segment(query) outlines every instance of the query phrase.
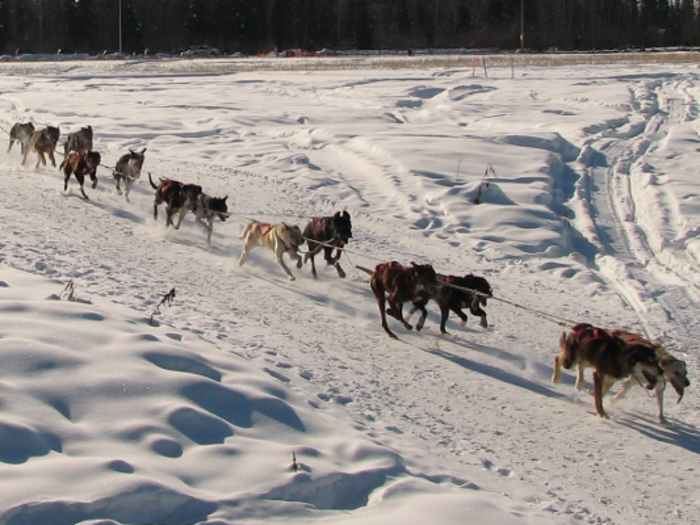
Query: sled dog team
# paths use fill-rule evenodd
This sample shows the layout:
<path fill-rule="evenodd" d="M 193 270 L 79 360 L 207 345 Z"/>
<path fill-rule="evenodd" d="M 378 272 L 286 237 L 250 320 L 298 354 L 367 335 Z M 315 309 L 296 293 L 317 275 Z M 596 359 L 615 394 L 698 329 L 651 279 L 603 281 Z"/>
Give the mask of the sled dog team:
<path fill-rule="evenodd" d="M 603 398 L 617 381 L 625 381 L 613 401 L 620 399 L 637 383 L 649 390 L 655 390 L 660 424 L 667 424 L 663 409 L 663 396 L 666 385 L 670 383 L 681 400 L 689 384 L 686 363 L 674 357 L 660 345 L 625 330 L 606 330 L 582 322 L 560 337 L 560 354 L 554 358 L 553 383 L 558 384 L 562 379 L 561 367 L 568 370 L 578 367 L 576 389 L 583 390 L 585 368 L 593 368 L 593 386 L 590 390 L 599 416 L 608 417 L 603 407 Z M 378 264 L 373 270 L 360 266 L 356 267 L 370 275 L 370 285 L 378 305 L 382 327 L 389 337 L 397 338 L 387 324 L 387 315 L 401 322 L 406 330 L 413 328 L 403 316 L 403 304 L 411 303 L 408 319 L 418 309 L 421 314 L 415 329 L 421 331 L 427 315 L 425 307 L 431 299 L 437 303 L 441 313 L 440 332 L 447 335 L 445 325 L 450 311 L 454 312 L 465 325 L 467 317 L 461 308 L 468 308 L 472 315 L 479 317 L 482 328 L 489 326 L 483 308 L 493 291 L 486 279 L 469 274 L 463 277 L 437 274 L 431 265 L 411 263 L 409 267 L 393 262 Z M 340 278 L 346 275 L 339 263 L 343 248 L 352 236 L 350 215 L 346 211 L 327 217 L 312 218 L 303 231 L 297 226 L 282 222 L 277 224 L 249 221 L 239 238 L 245 242 L 238 264 L 243 265 L 254 248 L 263 247 L 273 251 L 277 263 L 291 281 L 295 278 L 282 259 L 285 254 L 296 262 L 297 269 L 310 260 L 313 277 L 318 278 L 313 257 L 323 251 L 327 264 L 335 267 Z M 158 218 L 158 205 L 165 204 L 167 225 L 179 230 L 186 214 L 192 211 L 197 222 L 204 224 L 207 230 L 207 242 L 210 243 L 215 218 L 225 221 L 228 216 L 227 197 L 213 197 L 203 192 L 201 186 L 163 178 L 156 185 L 149 174 L 149 181 L 155 192 L 153 217 Z M 58 168 L 64 171 L 64 192 L 72 174 L 79 183 L 83 198 L 90 200 L 83 188 L 85 177 L 90 176 L 93 190 L 97 186 L 96 170 L 101 161 L 100 154 L 92 150 L 94 134 L 90 125 L 68 135 L 64 145 L 65 158 Z M 17 123 L 11 129 L 8 153 L 16 141 L 20 146 L 24 166 L 30 152 L 37 153 L 37 166 L 46 164 L 46 155 L 56 168 L 54 153 L 60 136 L 59 128 L 50 126 L 36 131 L 32 123 Z M 117 191 L 121 196 L 123 184 L 127 202 L 132 184 L 140 178 L 146 148 L 138 152 L 131 150 L 118 160 L 113 171 Z M 302 260 L 298 250 L 305 241 L 309 247 Z"/>
<path fill-rule="evenodd" d="M 64 159 L 58 168 L 64 171 L 64 191 L 67 190 L 69 177 L 74 175 L 80 186 L 80 191 L 85 199 L 89 200 L 83 187 L 85 177 L 89 176 L 92 182 L 92 188 L 96 188 L 97 182 L 96 171 L 101 162 L 101 155 L 93 150 L 93 131 L 91 126 L 86 126 L 75 132 L 69 134 L 64 144 Z M 47 165 L 46 156 L 48 156 L 52 166 L 56 167 L 55 151 L 60 137 L 60 127 L 48 126 L 38 130 L 30 123 L 15 123 L 10 130 L 8 153 L 12 148 L 15 142 L 19 144 L 22 157 L 21 165 L 25 165 L 29 154 L 33 152 L 37 154 L 37 168 L 40 164 Z M 139 152 L 131 150 L 117 161 L 113 173 L 116 183 L 117 193 L 122 194 L 121 186 L 123 183 L 125 196 L 128 202 L 131 185 L 140 178 L 146 148 Z"/>

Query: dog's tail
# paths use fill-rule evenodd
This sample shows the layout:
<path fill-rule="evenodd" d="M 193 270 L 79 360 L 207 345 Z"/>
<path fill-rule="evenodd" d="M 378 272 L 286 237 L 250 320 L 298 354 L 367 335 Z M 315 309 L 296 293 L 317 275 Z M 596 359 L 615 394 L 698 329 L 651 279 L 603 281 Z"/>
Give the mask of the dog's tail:
<path fill-rule="evenodd" d="M 374 273 L 374 271 L 366 268 L 362 266 L 356 265 L 356 268 L 363 271 L 368 274 L 371 275 L 375 274 Z"/>
<path fill-rule="evenodd" d="M 153 180 L 152 182 L 151 174 L 149 171 L 148 174 L 149 181 L 151 185 L 154 190 L 158 190 L 159 188 L 159 186 L 154 184 Z"/>

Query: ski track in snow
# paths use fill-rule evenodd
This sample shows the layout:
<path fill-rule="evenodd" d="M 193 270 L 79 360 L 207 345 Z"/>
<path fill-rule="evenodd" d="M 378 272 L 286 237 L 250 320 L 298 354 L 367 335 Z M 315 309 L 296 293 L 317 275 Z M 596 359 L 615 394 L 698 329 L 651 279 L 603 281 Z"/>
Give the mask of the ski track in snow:
<path fill-rule="evenodd" d="M 550 384 L 551 366 L 561 328 L 493 300 L 489 305 L 490 329 L 480 330 L 471 315 L 466 328 L 448 322 L 449 337 L 438 335 L 436 313 L 431 311 L 424 334 L 399 332 L 400 341 L 388 341 L 381 330 L 371 291 L 352 264 L 370 266 L 382 260 L 429 261 L 446 274 L 477 270 L 494 283 L 497 294 L 567 318 L 581 319 L 602 304 L 620 305 L 615 322 L 639 327 L 651 337 L 681 341 L 670 350 L 683 355 L 692 370 L 698 371 L 697 355 L 681 346 L 698 332 L 698 263 L 680 252 L 657 254 L 636 216 L 639 174 L 672 127 L 691 118 L 688 110 L 697 79 L 689 78 L 680 95 L 678 80 L 629 80 L 648 97 L 629 101 L 640 123 L 608 127 L 586 138 L 586 147 L 599 152 L 597 163 L 583 166 L 583 183 L 595 235 L 581 234 L 598 249 L 597 255 L 563 260 L 513 255 L 505 238 L 498 259 L 492 246 L 470 235 L 480 224 L 465 225 L 466 214 L 456 202 L 473 195 L 492 151 L 504 148 L 503 158 L 517 158 L 522 148 L 532 152 L 527 161 L 545 166 L 552 152 L 520 141 L 509 149 L 498 131 L 493 138 L 476 124 L 506 119 L 507 102 L 488 103 L 502 84 L 497 80 L 475 83 L 467 72 L 428 76 L 413 71 L 404 78 L 388 73 L 365 83 L 333 79 L 310 88 L 303 75 L 292 80 L 247 81 L 225 75 L 208 77 L 208 106 L 198 97 L 194 104 L 157 75 L 132 82 L 77 76 L 56 87 L 53 77 L 17 77 L 0 99 L 5 116 L 61 123 L 66 131 L 96 118 L 97 145 L 108 163 L 128 147 L 148 146 L 144 173 L 202 183 L 209 194 L 228 195 L 233 217 L 215 225 L 212 249 L 206 247 L 205 233 L 188 218 L 180 231 L 167 231 L 152 219 L 152 191 L 143 178 L 133 191 L 130 205 L 115 193 L 107 169 L 101 169 L 98 189 L 85 188 L 92 202 L 81 200 L 74 179 L 64 194 L 60 177 L 50 168 L 19 167 L 17 151 L 1 155 L 3 191 L 12 193 L 1 213 L 0 261 L 10 266 L 77 285 L 77 293 L 109 299 L 149 315 L 165 292 L 176 285 L 179 300 L 155 319 L 240 355 L 321 410 L 347 414 L 368 438 L 398 450 L 424 450 L 424 456 L 407 458 L 413 472 L 451 474 L 455 485 L 474 481 L 513 496 L 524 485 L 556 523 L 677 523 L 699 523 L 696 503 L 678 494 L 677 484 L 698 490 L 695 473 L 700 434 L 689 418 L 698 405 L 694 382 L 676 415 L 687 420 L 666 428 L 657 425 L 655 402 L 640 391 L 618 404 L 613 421 L 596 419 L 591 399 L 574 391 L 571 376 L 559 388 Z M 289 283 L 267 252 L 255 251 L 242 270 L 236 265 L 241 248 L 237 235 L 248 218 L 274 220 L 299 214 L 298 220 L 343 208 L 352 209 L 355 236 L 342 262 L 349 276 L 345 282 L 324 266 L 319 281 L 310 280 L 308 267 L 292 270 L 299 280 Z M 457 154 L 428 168 L 428 144 L 444 136 L 483 146 L 485 152 L 461 164 Z M 503 162 L 489 192 L 517 186 Z M 40 110 L 29 106 L 19 90 L 35 90 L 52 103 Z M 564 202 L 532 207 L 544 223 L 563 220 L 551 209 Z M 80 110 L 67 100 L 78 91 L 93 99 Z M 175 76 L 171 82 L 197 89 L 197 78 Z M 671 458 L 677 463 L 675 477 L 656 465 Z M 473 102 L 473 113 L 457 114 L 458 103 Z M 268 106 L 282 108 L 263 115 L 247 108 Z M 400 153 L 413 147 L 420 168 Z M 400 147 L 401 141 L 421 133 L 424 139 Z M 320 103 L 330 116 L 316 123 Z M 103 105 L 93 91 L 115 97 Z M 601 279 L 599 293 L 589 293 L 594 280 Z M 488 137 L 479 143 L 469 135 L 482 132 Z M 574 261 L 589 258 L 593 271 Z M 667 391 L 667 408 L 671 412 L 673 395 Z M 577 100 L 567 110 L 581 111 Z M 581 280 L 557 278 L 579 275 Z"/>

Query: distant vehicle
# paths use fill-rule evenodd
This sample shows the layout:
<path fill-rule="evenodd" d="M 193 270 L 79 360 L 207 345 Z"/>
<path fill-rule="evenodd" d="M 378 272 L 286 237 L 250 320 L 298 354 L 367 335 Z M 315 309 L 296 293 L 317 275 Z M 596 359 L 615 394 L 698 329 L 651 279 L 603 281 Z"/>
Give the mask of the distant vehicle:
<path fill-rule="evenodd" d="M 197 46 L 192 46 L 187 50 L 181 53 L 182 56 L 191 56 L 189 57 L 198 56 L 216 56 L 220 55 L 220 51 L 218 49 L 203 45 Z"/>

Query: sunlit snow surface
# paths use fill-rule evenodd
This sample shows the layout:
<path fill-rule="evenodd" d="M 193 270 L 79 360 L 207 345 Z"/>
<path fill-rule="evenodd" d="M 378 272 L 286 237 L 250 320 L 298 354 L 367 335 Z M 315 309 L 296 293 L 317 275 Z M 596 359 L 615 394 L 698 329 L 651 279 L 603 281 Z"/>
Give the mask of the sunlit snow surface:
<path fill-rule="evenodd" d="M 103 161 L 96 190 L 86 184 L 87 203 L 73 178 L 63 192 L 63 174 L 30 154 L 25 167 L 17 145 L 0 156 L 0 524 L 150 523 L 497 524 L 700 523 L 698 461 L 700 450 L 698 372 L 700 186 L 697 108 L 700 80 L 697 66 L 677 63 L 492 67 L 485 76 L 481 61 L 450 67 L 427 62 L 348 61 L 347 67 L 323 68 L 322 59 L 299 62 L 299 68 L 243 68 L 235 59 L 215 61 L 61 61 L 0 63 L 0 125 L 6 134 L 14 122 L 60 126 L 63 140 L 70 132 L 91 124 Z M 664 344 L 687 363 L 691 383 L 680 405 L 671 387 L 665 392 L 667 426 L 659 425 L 656 401 L 638 387 L 616 405 L 606 398 L 609 421 L 596 417 L 591 396 L 575 391 L 573 371 L 556 387 L 550 380 L 560 334 L 572 323 L 587 321 L 608 328 L 625 327 Z M 465 328 L 451 314 L 446 337 L 438 331 L 439 309 L 431 302 L 425 330 L 417 334 L 388 319 L 398 341 L 386 337 L 365 274 L 354 269 L 389 261 L 431 263 L 442 274 L 485 276 L 494 288 L 485 331 L 471 315 Z M 311 217 L 330 215 L 342 209 L 352 214 L 353 238 L 341 262 L 348 276 L 344 281 L 318 257 L 319 279 L 314 281 L 306 264 L 290 283 L 269 252 L 259 249 L 239 268 L 240 232 L 249 220 L 306 224 Z M 148 175 L 199 184 L 212 196 L 228 196 L 230 219 L 215 224 L 211 247 L 190 214 L 179 231 L 165 228 L 163 207 L 156 222 Z M 147 148 L 143 175 L 127 201 L 115 191 L 111 170 L 122 153 Z M 158 304 L 172 287 L 177 291 L 172 303 Z"/>

